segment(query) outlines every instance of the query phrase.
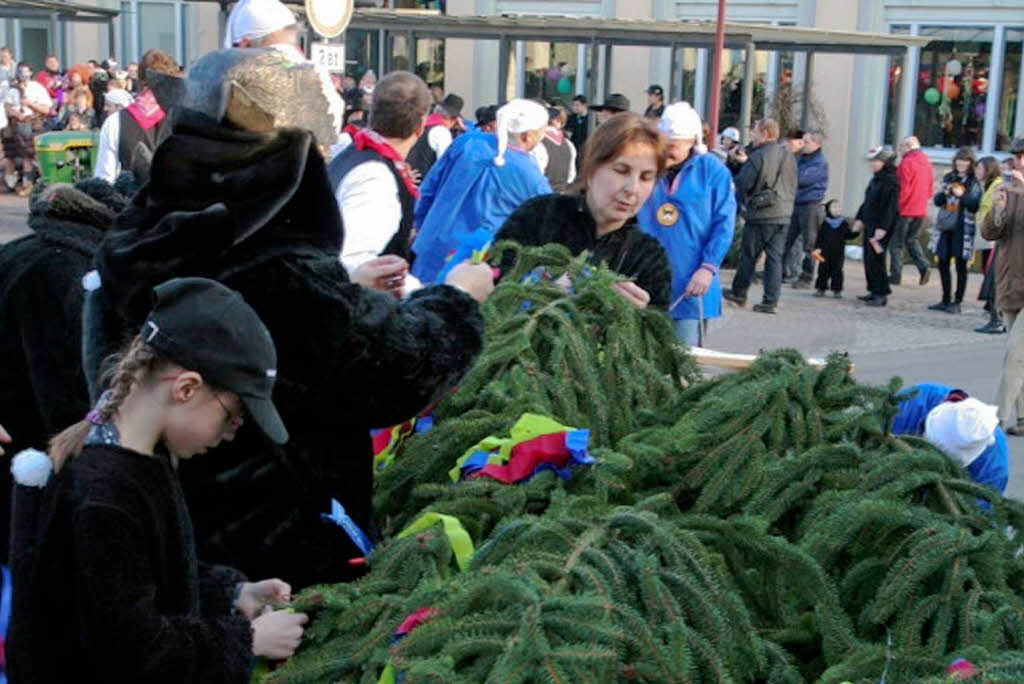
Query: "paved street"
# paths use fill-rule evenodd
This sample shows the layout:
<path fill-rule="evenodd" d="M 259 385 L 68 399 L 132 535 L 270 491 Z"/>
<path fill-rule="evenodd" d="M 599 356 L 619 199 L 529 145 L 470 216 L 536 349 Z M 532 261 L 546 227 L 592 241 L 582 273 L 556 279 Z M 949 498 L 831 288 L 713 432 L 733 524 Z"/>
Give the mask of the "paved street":
<path fill-rule="evenodd" d="M 937 381 L 960 387 L 983 400 L 993 402 L 1000 376 L 1005 336 L 988 336 L 972 332 L 987 319 L 975 297 L 982 281 L 980 274 L 971 274 L 968 289 L 968 301 L 959 317 L 925 310 L 927 306 L 942 299 L 937 272 L 926 287 L 917 286 L 917 272 L 912 266 L 905 269 L 904 285 L 896 288 L 885 309 L 866 308 L 855 299 L 864 292 L 863 266 L 860 262 L 848 261 L 846 269 L 846 291 L 842 300 L 813 298 L 812 291 L 784 289 L 778 314 L 771 316 L 727 306 L 724 318 L 711 328 L 707 346 L 724 351 L 754 353 L 763 348 L 793 347 L 809 356 L 823 356 L 835 348 L 850 352 L 860 381 L 884 384 L 892 375 L 900 375 L 907 385 L 924 381 Z M 0 243 L 24 233 L 28 200 L 0 193 Z M 1024 500 L 1024 438 L 1010 438 L 1013 465 L 1008 493 Z M 760 300 L 761 290 L 755 286 L 748 295 L 751 304 Z M 728 287 L 733 274 L 725 271 L 722 282 Z"/>

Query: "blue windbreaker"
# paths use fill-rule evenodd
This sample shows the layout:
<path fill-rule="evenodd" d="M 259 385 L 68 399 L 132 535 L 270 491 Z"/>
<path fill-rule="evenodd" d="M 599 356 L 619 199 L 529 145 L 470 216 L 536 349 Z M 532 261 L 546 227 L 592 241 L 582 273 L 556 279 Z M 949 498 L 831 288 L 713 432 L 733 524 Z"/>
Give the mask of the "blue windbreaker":
<path fill-rule="evenodd" d="M 659 180 L 651 196 L 638 213 L 638 222 L 641 230 L 659 240 L 668 255 L 672 270 L 672 303 L 682 295 L 695 271 L 705 262 L 719 268 L 732 243 L 737 208 L 732 175 L 720 160 L 712 154 L 693 154 L 685 161 L 671 185 L 665 177 Z M 703 297 L 703 311 L 705 319 L 720 317 L 722 309 L 721 282 L 716 273 L 709 290 Z M 673 319 L 698 319 L 700 314 L 697 300 L 691 297 L 683 300 L 669 312 Z M 663 225 L 659 220 L 675 219 L 668 225 Z M 664 207 L 666 203 L 675 208 L 675 213 Z"/>
<path fill-rule="evenodd" d="M 444 267 L 446 256 L 459 245 L 461 237 L 483 227 L 493 235 L 520 204 L 533 197 L 551 193 L 551 187 L 535 161 L 528 153 L 512 149 L 506 150 L 504 166 L 495 165 L 494 159 L 497 154 L 497 139 L 495 135 L 478 131 L 472 131 L 458 137 L 432 167 L 423 181 L 414 215 L 418 234 L 413 246 L 416 257 L 411 272 L 423 283 L 433 283 Z"/>
<path fill-rule="evenodd" d="M 893 421 L 892 433 L 923 436 L 925 428 L 925 420 L 930 411 L 944 401 L 955 388 L 936 383 L 924 383 L 907 388 L 900 392 L 898 396 L 905 396 L 917 390 L 918 396 L 901 401 L 898 412 Z M 1001 494 L 1005 492 L 1009 477 L 1008 448 L 1005 435 L 1001 427 L 995 429 L 995 442 L 966 468 L 972 479 L 980 484 L 990 486 Z"/>

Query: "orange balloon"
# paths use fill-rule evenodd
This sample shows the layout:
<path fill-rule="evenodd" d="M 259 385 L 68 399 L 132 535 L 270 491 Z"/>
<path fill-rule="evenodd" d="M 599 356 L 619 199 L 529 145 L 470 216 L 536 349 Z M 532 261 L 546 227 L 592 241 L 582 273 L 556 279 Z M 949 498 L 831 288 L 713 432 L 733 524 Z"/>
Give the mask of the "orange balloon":
<path fill-rule="evenodd" d="M 959 97 L 961 92 L 960 87 L 956 83 L 951 80 L 949 80 L 946 85 L 944 91 L 947 98 L 951 100 L 955 100 Z"/>

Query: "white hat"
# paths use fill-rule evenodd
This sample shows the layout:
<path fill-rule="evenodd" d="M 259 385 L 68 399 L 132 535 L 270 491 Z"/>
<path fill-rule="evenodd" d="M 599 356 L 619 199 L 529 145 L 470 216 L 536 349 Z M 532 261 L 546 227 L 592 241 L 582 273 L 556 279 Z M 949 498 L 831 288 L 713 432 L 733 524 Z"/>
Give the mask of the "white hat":
<path fill-rule="evenodd" d="M 996 406 L 988 405 L 972 397 L 958 402 L 943 402 L 929 412 L 925 422 L 925 438 L 966 468 L 979 457 L 995 440 L 995 430 L 999 423 Z"/>
<path fill-rule="evenodd" d="M 699 115 L 688 102 L 679 102 L 668 105 L 665 109 L 659 123 L 659 130 L 671 140 L 686 139 L 695 139 L 698 146 L 702 145 L 702 123 Z"/>
<path fill-rule="evenodd" d="M 126 90 L 119 88 L 115 88 L 107 91 L 104 96 L 104 100 L 105 104 L 113 104 L 122 108 L 130 106 L 134 101 L 132 95 Z"/>
<path fill-rule="evenodd" d="M 740 134 L 737 128 L 733 127 L 728 127 L 722 131 L 719 138 L 726 138 L 734 141 L 735 142 L 740 142 Z"/>
<path fill-rule="evenodd" d="M 504 164 L 504 154 L 507 147 L 509 133 L 518 134 L 540 129 L 546 128 L 549 122 L 549 116 L 546 108 L 535 102 L 523 99 L 514 99 L 497 110 L 496 121 L 498 144 L 498 153 L 493 162 L 500 167 Z"/>
<path fill-rule="evenodd" d="M 232 10 L 226 23 L 224 48 L 232 47 L 243 39 L 258 40 L 280 30 L 296 24 L 296 20 L 291 10 L 278 0 L 239 0 Z"/>

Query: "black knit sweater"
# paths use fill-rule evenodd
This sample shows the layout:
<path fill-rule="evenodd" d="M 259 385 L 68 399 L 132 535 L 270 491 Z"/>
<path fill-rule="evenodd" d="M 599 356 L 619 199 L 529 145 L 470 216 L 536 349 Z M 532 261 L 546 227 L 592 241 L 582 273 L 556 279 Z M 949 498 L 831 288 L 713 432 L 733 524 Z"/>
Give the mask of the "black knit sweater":
<path fill-rule="evenodd" d="M 88 446 L 42 489 L 15 486 L 11 555 L 13 606 L 6 653 L 10 681 L 38 683 L 76 681 L 133 682 L 247 682 L 250 672 L 253 637 L 246 617 L 230 614 L 233 584 L 245 579 L 239 572 L 220 566 L 201 566 L 197 563 L 191 523 L 178 480 L 166 458 L 146 456 L 117 446 Z"/>
<path fill-rule="evenodd" d="M 596 233 L 596 224 L 582 196 L 550 194 L 534 198 L 521 205 L 506 221 L 496 236 L 496 240 L 513 240 L 525 246 L 534 246 L 556 243 L 566 246 L 574 256 L 589 250 L 594 261 L 605 264 L 619 274 L 633 278 L 638 286 L 650 293 L 652 306 L 664 309 L 668 306 L 671 294 L 671 271 L 667 256 L 658 240 L 639 231 L 635 218 L 629 219 L 620 229 L 598 237 Z"/>

